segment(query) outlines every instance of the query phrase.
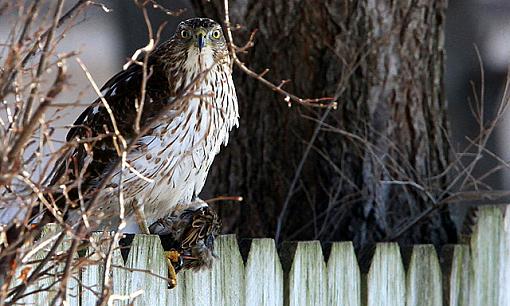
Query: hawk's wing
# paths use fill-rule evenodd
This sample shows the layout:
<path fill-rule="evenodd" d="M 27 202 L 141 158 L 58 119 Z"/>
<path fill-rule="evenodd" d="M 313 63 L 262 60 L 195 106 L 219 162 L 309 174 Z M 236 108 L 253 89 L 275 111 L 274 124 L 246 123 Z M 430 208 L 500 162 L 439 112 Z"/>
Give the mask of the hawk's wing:
<path fill-rule="evenodd" d="M 81 143 L 71 149 L 58 161 L 48 185 L 53 186 L 73 183 L 82 171 L 81 184 L 82 192 L 86 192 L 90 187 L 96 184 L 118 158 L 118 152 L 113 141 L 114 127 L 112 120 L 107 108 L 99 97 L 98 99 L 85 109 L 77 119 L 65 138 L 69 142 L 79 139 Z M 129 144 L 130 138 L 134 135 L 135 123 L 137 113 L 136 104 L 140 100 L 143 77 L 142 67 L 138 65 L 132 65 L 127 69 L 120 72 L 110 79 L 103 87 L 101 91 L 115 119 L 116 127 Z M 140 123 L 141 127 L 165 105 L 170 101 L 170 85 L 167 77 L 157 65 L 151 65 L 149 71 L 149 76 L 147 81 L 145 103 Z M 77 199 L 77 190 L 69 194 L 71 200 Z"/>

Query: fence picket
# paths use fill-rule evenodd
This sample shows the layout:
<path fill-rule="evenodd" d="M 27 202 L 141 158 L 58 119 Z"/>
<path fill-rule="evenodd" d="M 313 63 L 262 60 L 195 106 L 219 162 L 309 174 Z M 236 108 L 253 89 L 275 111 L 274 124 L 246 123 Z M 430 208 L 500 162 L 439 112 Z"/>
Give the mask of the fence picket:
<path fill-rule="evenodd" d="M 452 260 L 450 274 L 446 280 L 449 282 L 449 291 L 448 298 L 449 306 L 462 306 L 469 305 L 469 289 L 470 283 L 469 278 L 470 264 L 470 253 L 469 246 L 465 245 L 453 245 Z"/>
<path fill-rule="evenodd" d="M 182 283 L 178 283 L 178 290 L 181 290 L 182 298 L 183 298 L 182 305 L 187 306 L 193 306 L 212 305 L 212 282 L 211 271 L 207 270 L 204 270 L 196 272 L 188 270 L 180 274 L 179 273 L 179 277 L 182 277 Z"/>
<path fill-rule="evenodd" d="M 442 290 L 442 277 L 441 270 L 435 249 L 433 245 L 415 245 L 413 249 L 406 280 L 406 306 L 441 306 L 443 297 Z"/>
<path fill-rule="evenodd" d="M 22 303 L 37 305 L 46 305 L 54 295 L 49 290 L 29 295 L 20 301 Z M 41 234 L 41 238 L 39 239 L 38 244 L 42 243 L 47 240 L 57 238 L 59 227 L 53 223 L 44 228 Z M 45 288 L 51 285 L 55 280 L 55 276 L 45 276 L 36 282 L 28 287 L 25 292 L 26 293 Z M 26 268 L 28 272 L 28 277 L 37 264 L 33 264 L 18 268 L 16 274 L 15 285 L 21 284 L 20 278 L 22 270 Z M 53 244 L 53 241 L 44 248 L 33 256 L 30 261 L 42 260 Z M 59 289 L 55 286 L 51 286 L 52 290 Z M 43 267 L 48 269 L 48 264 Z"/>
<path fill-rule="evenodd" d="M 177 289 L 168 290 L 167 269 L 159 236 L 135 235 L 126 264 L 124 264 L 117 245 L 112 254 L 112 305 L 126 305 L 243 306 L 323 305 L 368 306 L 437 306 L 445 304 L 451 306 L 476 306 L 495 305 L 510 306 L 510 206 L 506 206 L 504 218 L 500 208 L 487 206 L 481 208 L 469 245 L 457 245 L 445 246 L 442 257 L 445 271 L 441 271 L 437 254 L 432 245 L 415 245 L 412 251 L 408 271 L 405 273 L 399 248 L 396 243 L 383 243 L 377 244 L 368 275 L 361 277 L 352 242 L 334 242 L 326 265 L 319 241 L 306 241 L 288 244 L 288 248 L 282 247 L 283 266 L 273 239 L 252 239 L 246 264 L 243 263 L 236 237 L 232 235 L 218 237 L 215 247 L 218 257 L 210 270 L 179 272 Z M 81 258 L 82 269 L 69 280 L 67 302 L 71 305 L 90 306 L 97 304 L 97 295 L 101 292 L 104 274 L 102 259 L 96 254 L 107 253 L 112 237 L 104 233 L 94 233 L 85 258 Z M 59 262 L 50 268 L 44 277 L 29 286 L 27 292 L 47 287 L 56 281 L 63 269 L 63 263 Z M 49 305 L 59 287 L 58 283 L 49 290 L 28 296 L 21 302 L 31 305 Z M 63 229 L 55 224 L 46 227 L 36 245 L 56 235 Z M 51 247 L 51 242 L 31 257 L 30 262 L 42 259 Z M 18 268 L 13 286 L 21 282 L 20 273 L 34 268 L 27 265 Z M 58 253 L 65 255 L 71 240 L 67 237 L 58 248 Z"/>
<path fill-rule="evenodd" d="M 503 251 L 503 221 L 500 209 L 496 207 L 486 207 L 481 210 L 471 238 L 471 261 L 472 267 L 470 277 L 470 306 L 500 305 L 499 296 L 500 289 L 499 282 Z"/>
<path fill-rule="evenodd" d="M 283 306 L 283 270 L 277 252 L 274 240 L 266 238 L 263 239 L 253 239 L 251 245 L 246 265 L 246 273 L 245 288 L 244 292 L 245 296 L 245 306 Z"/>
<path fill-rule="evenodd" d="M 368 297 L 367 306 L 405 306 L 405 274 L 401 256 L 397 243 L 378 243 L 375 252 L 368 275 L 367 284 Z"/>
<path fill-rule="evenodd" d="M 88 248 L 85 256 L 87 260 L 94 261 L 94 264 L 90 264 L 84 267 L 83 268 L 81 274 L 81 281 L 84 287 L 81 294 L 82 304 L 87 305 L 91 305 L 97 302 L 97 297 L 95 293 L 101 293 L 101 285 L 103 282 L 103 265 L 95 262 L 100 260 L 100 257 L 94 248 L 97 247 L 103 254 L 104 249 L 101 241 L 105 234 L 99 232 L 91 234 L 90 241 L 92 245 Z"/>
<path fill-rule="evenodd" d="M 499 284 L 501 287 L 499 299 L 500 305 L 505 306 L 510 306 L 510 205 L 507 205 L 505 210 L 503 226 L 502 235 L 503 233 L 502 242 L 503 246 L 501 248 L 501 259 L 502 261 L 501 266 L 502 266 Z"/>
<path fill-rule="evenodd" d="M 305 306 L 326 305 L 327 293 L 327 271 L 320 243 L 317 241 L 307 241 L 303 242 L 298 242 L 289 274 L 288 288 L 289 290 L 289 306 Z"/>
<path fill-rule="evenodd" d="M 84 259 L 91 263 L 83 267 L 80 276 L 83 287 L 81 291 L 81 301 L 82 305 L 95 305 L 98 300 L 98 294 L 100 295 L 102 291 L 102 286 L 105 276 L 103 256 L 104 255 L 108 254 L 113 237 L 107 233 L 101 232 L 96 232 L 91 235 L 89 248 L 88 248 Z M 109 273 L 111 278 L 113 275 L 113 270 L 118 269 L 112 266 L 123 266 L 124 264 L 117 243 L 112 246 L 112 257 L 111 262 L 112 268 Z M 121 293 L 118 287 L 116 292 L 114 287 L 112 287 L 112 294 L 117 295 Z"/>
<path fill-rule="evenodd" d="M 128 288 L 128 293 L 134 294 L 141 293 L 134 300 L 134 305 L 167 305 L 167 300 L 168 284 L 167 280 L 157 277 L 156 275 L 166 278 L 168 273 L 166 261 L 163 254 L 163 249 L 160 240 L 158 236 L 140 234 L 135 236 L 128 257 L 126 264 L 127 270 L 127 278 L 125 282 Z M 153 275 L 142 271 L 150 271 Z M 129 269 L 137 269 L 135 271 Z"/>
<path fill-rule="evenodd" d="M 23 303 L 38 305 L 49 305 L 55 297 L 59 288 L 59 283 L 54 284 L 61 276 L 65 267 L 65 263 L 60 263 L 50 268 L 51 264 L 47 264 L 44 268 L 45 269 L 51 268 L 47 271 L 46 275 L 36 282 L 36 284 L 30 286 L 25 293 L 42 288 L 50 288 L 50 289 L 36 294 L 30 295 L 23 299 Z M 66 301 L 71 305 L 78 305 L 79 301 L 79 284 L 72 276 L 67 283 L 67 290 Z M 51 238 L 58 234 L 61 229 L 57 224 L 52 224 L 45 227 L 42 232 L 40 241 Z M 58 247 L 56 253 L 59 254 L 65 254 L 68 250 L 71 244 L 70 239 L 66 237 Z M 47 251 L 44 249 L 34 255 L 34 259 L 43 259 L 45 256 Z M 49 249 L 54 244 L 50 243 L 45 249 Z M 73 257 L 77 257 L 76 253 Z"/>
<path fill-rule="evenodd" d="M 218 238 L 215 244 L 215 251 L 218 257 L 214 262 L 211 273 L 212 287 L 212 302 L 211 306 L 222 306 L 226 305 L 235 306 L 240 306 L 244 305 L 244 298 L 243 294 L 244 288 L 244 264 L 240 253 L 238 244 L 235 235 L 225 235 Z"/>
<path fill-rule="evenodd" d="M 131 294 L 130 289 L 130 280 L 132 276 L 130 272 L 129 272 L 124 268 L 112 268 L 112 290 L 114 295 L 115 301 L 115 306 L 128 305 L 129 299 L 126 298 Z M 120 249 L 116 249 L 114 255 L 113 261 L 119 263 L 120 267 L 125 267 L 125 264 L 121 254 Z M 130 252 L 134 250 L 131 247 Z M 96 304 L 88 304 L 91 306 Z M 89 306 L 87 305 L 81 305 L 84 306 Z"/>
<path fill-rule="evenodd" d="M 352 242 L 341 242 L 339 243 L 333 243 L 327 265 L 328 273 L 328 305 L 361 306 L 361 298 L 360 293 L 361 283 L 360 272 L 357 261 Z"/>

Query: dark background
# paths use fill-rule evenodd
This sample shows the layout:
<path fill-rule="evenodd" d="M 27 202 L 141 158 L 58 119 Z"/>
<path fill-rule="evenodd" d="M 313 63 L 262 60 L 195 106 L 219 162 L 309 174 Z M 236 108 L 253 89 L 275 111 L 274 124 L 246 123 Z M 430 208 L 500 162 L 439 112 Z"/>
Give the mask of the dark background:
<path fill-rule="evenodd" d="M 448 103 L 448 113 L 452 143 L 460 149 L 468 143 L 467 138 L 474 138 L 479 131 L 469 105 L 473 100 L 474 92 L 479 93 L 481 75 L 480 64 L 476 51 L 478 47 L 483 63 L 486 90 L 484 98 L 486 110 L 485 115 L 487 120 L 492 118 L 501 96 L 510 55 L 510 2 L 503 0 L 450 0 L 446 14 L 446 30 L 445 34 L 446 56 L 445 84 Z M 121 47 L 118 52 L 121 56 L 118 60 L 118 67 L 137 49 L 146 44 L 147 32 L 144 26 L 142 13 L 132 4 L 125 1 L 111 1 L 109 5 L 114 11 L 108 15 L 114 20 L 117 31 L 115 35 L 120 35 Z M 182 15 L 169 18 L 160 12 L 151 10 L 150 14 L 154 30 L 163 22 L 168 22 L 163 32 L 162 39 L 168 38 L 179 21 L 196 15 L 188 1 L 159 1 L 169 9 L 186 9 Z M 510 137 L 508 123 L 504 120 L 488 143 L 488 149 L 500 155 L 506 160 L 510 160 L 510 150 L 507 142 Z M 486 181 L 493 189 L 503 189 L 507 188 L 510 175 L 507 169 L 490 176 Z M 454 220 L 460 228 L 469 203 L 450 207 Z M 486 159 L 480 163 L 475 171 L 475 175 L 481 175 L 496 164 L 495 160 Z M 473 92 L 473 84 L 477 88 Z"/>
<path fill-rule="evenodd" d="M 446 30 L 445 34 L 446 56 L 446 66 L 445 83 L 448 102 L 448 114 L 450 122 L 450 132 L 454 142 L 460 148 L 468 143 L 465 137 L 474 138 L 478 132 L 478 127 L 468 104 L 473 100 L 473 84 L 479 86 L 481 77 L 480 70 L 480 64 L 475 48 L 479 49 L 484 68 L 486 92 L 485 98 L 486 106 L 486 119 L 492 118 L 496 107 L 501 97 L 510 57 L 510 2 L 505 0 L 449 0 L 446 16 Z M 143 22 L 143 16 L 134 4 L 121 1 L 109 1 L 109 6 L 114 10 L 111 14 L 121 37 L 122 46 L 119 52 L 124 59 L 130 57 L 134 51 L 147 43 L 147 32 Z M 184 13 L 179 16 L 170 18 L 158 11 L 149 11 L 154 29 L 164 22 L 167 22 L 162 36 L 163 40 L 171 35 L 177 24 L 182 20 L 196 16 L 189 1 L 174 1 L 169 0 L 158 2 L 170 9 L 185 9 Z M 489 150 L 496 152 L 506 160 L 510 159 L 510 148 L 507 144 L 510 137 L 507 126 L 503 123 L 499 127 L 495 135 L 491 139 L 488 145 Z M 510 178 L 510 172 L 502 171 L 491 176 L 487 182 L 496 189 L 504 189 Z M 495 162 L 483 161 L 476 172 L 481 173 L 495 164 Z M 119 60 L 117 65 L 121 66 L 124 60 Z"/>
<path fill-rule="evenodd" d="M 485 112 L 486 120 L 492 118 L 501 95 L 510 56 L 510 2 L 506 0 L 450 0 L 446 15 L 446 30 L 445 34 L 446 54 L 445 81 L 450 132 L 452 144 L 460 149 L 468 143 L 467 138 L 474 138 L 478 133 L 478 126 L 472 115 L 469 104 L 473 97 L 472 83 L 476 86 L 475 92 L 479 93 L 480 77 L 480 65 L 476 52 L 475 45 L 479 49 L 483 63 L 485 78 Z M 142 14 L 132 1 L 116 0 L 102 2 L 113 11 L 106 13 L 99 7 L 92 7 L 66 37 L 62 43 L 59 51 L 81 50 L 80 56 L 91 72 L 99 86 L 119 70 L 129 57 L 138 49 L 146 45 L 148 36 Z M 169 9 L 185 9 L 184 13 L 177 17 L 170 17 L 157 10 L 149 9 L 152 25 L 155 30 L 162 23 L 167 22 L 162 34 L 161 40 L 168 38 L 173 32 L 178 21 L 196 16 L 188 1 L 169 1 L 157 1 Z M 510 160 L 510 150 L 507 144 L 510 137 L 508 120 L 504 120 L 488 143 L 488 149 L 497 153 L 505 160 Z M 84 104 L 92 101 L 94 94 L 75 62 L 69 63 L 75 95 L 81 97 Z M 507 169 L 488 177 L 486 181 L 493 189 L 508 189 L 510 175 Z M 460 228 L 468 203 L 450 207 L 454 220 Z M 492 159 L 484 159 L 476 169 L 475 175 L 481 175 L 496 164 Z M 62 125 L 70 124 L 81 110 L 76 108 L 61 119 Z M 6 37 L 10 26 L 8 20 L 0 20 L 0 38 Z M 55 135 L 60 138 L 64 137 L 67 128 L 62 127 Z M 61 100 L 69 100 L 75 97 L 63 96 Z M 218 194 L 205 194 L 204 199 Z M 255 205 L 255 203 L 246 203 L 242 205 Z M 209 185 L 216 182 L 207 181 Z"/>

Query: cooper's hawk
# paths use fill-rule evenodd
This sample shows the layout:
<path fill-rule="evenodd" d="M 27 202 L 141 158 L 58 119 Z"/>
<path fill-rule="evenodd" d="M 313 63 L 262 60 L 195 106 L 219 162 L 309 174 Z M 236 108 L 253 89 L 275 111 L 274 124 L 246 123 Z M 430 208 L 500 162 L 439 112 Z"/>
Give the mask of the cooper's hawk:
<path fill-rule="evenodd" d="M 60 205 L 65 219 L 71 224 L 81 222 L 83 209 L 98 192 L 98 206 L 87 216 L 92 228 L 103 228 L 116 229 L 120 221 L 119 188 L 122 188 L 126 226 L 122 231 L 126 233 L 139 233 L 149 225 L 156 223 L 151 229 L 172 234 L 182 250 L 188 250 L 188 258 L 199 259 L 200 248 L 210 249 L 211 237 L 218 229 L 216 216 L 198 196 L 204 185 L 209 169 L 222 144 L 227 144 L 230 130 L 238 124 L 238 109 L 236 93 L 231 74 L 231 65 L 226 42 L 220 25 L 211 19 L 203 18 L 193 18 L 180 23 L 173 37 L 155 49 L 148 58 L 146 87 L 142 88 L 144 72 L 142 65 L 134 63 L 110 79 L 102 89 L 103 99 L 99 98 L 80 115 L 67 135 L 67 141 L 79 140 L 80 144 L 68 152 L 61 160 L 50 183 L 57 190 L 49 196 Z M 117 161 L 121 152 L 117 131 L 130 143 L 137 133 L 136 124 L 139 106 L 142 100 L 142 89 L 145 94 L 139 125 L 146 133 L 137 139 L 134 147 L 127 155 L 125 167 L 121 168 Z M 113 168 L 114 174 L 109 184 L 98 190 L 103 179 Z M 162 120 L 155 120 L 163 110 L 165 113 Z M 192 261 L 189 266 L 197 266 Z"/>

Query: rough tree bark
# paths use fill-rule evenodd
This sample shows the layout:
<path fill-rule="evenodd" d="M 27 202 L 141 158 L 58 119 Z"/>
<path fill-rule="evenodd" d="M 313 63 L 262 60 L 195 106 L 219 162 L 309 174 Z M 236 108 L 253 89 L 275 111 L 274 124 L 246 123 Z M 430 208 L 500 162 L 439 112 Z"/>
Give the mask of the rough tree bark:
<path fill-rule="evenodd" d="M 279 218 L 282 225 L 281 239 L 353 240 L 358 249 L 392 237 L 403 222 L 410 220 L 447 195 L 449 155 L 443 77 L 444 55 L 443 40 L 445 0 L 348 1 L 340 0 L 315 1 L 311 0 L 247 0 L 230 2 L 231 21 L 244 27 L 234 33 L 238 44 L 243 44 L 251 30 L 258 29 L 254 47 L 240 58 L 257 72 L 270 68 L 269 78 L 278 84 L 283 79 L 293 80 L 285 89 L 304 97 L 332 96 L 338 98 L 338 109 L 330 111 L 323 127 L 307 157 L 292 194 L 286 212 L 281 213 L 297 168 L 324 110 L 310 109 L 299 106 L 288 107 L 282 98 L 238 70 L 235 77 L 240 104 L 241 126 L 215 163 L 207 183 L 207 195 L 241 195 L 246 200 L 241 204 L 220 204 L 219 209 L 225 225 L 225 231 L 236 232 L 242 237 L 274 236 Z M 394 239 L 404 244 L 418 242 L 439 244 L 455 241 L 456 233 L 446 209 L 440 209 Z M 223 0 L 192 0 L 198 15 L 223 20 Z"/>

